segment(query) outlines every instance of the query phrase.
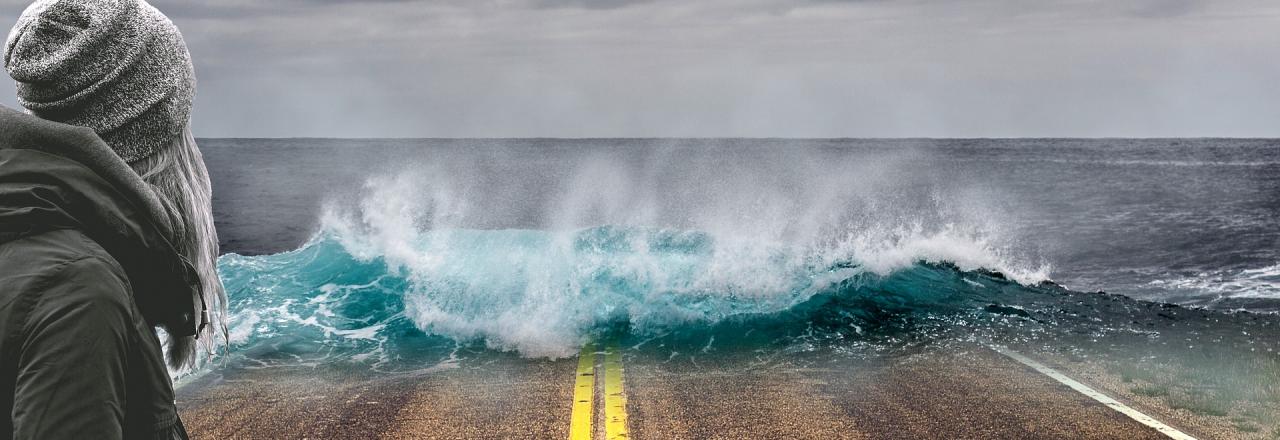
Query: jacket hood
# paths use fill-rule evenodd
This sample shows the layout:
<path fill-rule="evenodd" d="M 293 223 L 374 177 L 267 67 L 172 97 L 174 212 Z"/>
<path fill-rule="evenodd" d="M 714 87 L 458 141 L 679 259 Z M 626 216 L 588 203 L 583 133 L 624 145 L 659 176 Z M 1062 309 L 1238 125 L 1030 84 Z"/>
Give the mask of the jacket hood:
<path fill-rule="evenodd" d="M 44 120 L 0 105 L 0 244 L 26 236 L 59 229 L 76 229 L 93 239 L 121 265 L 130 281 L 136 305 L 150 324 L 163 326 L 170 335 L 193 336 L 201 324 L 194 314 L 199 297 L 199 281 L 193 267 L 174 247 L 172 238 L 181 236 L 180 222 L 173 218 L 152 189 L 90 129 Z"/>

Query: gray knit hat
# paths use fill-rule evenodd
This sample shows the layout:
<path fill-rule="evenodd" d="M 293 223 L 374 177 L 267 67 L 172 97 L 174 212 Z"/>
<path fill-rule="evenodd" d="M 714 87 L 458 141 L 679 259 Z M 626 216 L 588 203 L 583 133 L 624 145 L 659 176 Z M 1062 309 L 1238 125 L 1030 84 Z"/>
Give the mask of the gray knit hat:
<path fill-rule="evenodd" d="M 142 0 L 38 0 L 27 8 L 9 34 L 4 50 L 4 67 L 16 81 L 18 101 L 33 114 L 45 119 L 92 128 L 128 163 L 147 157 L 169 144 L 188 122 L 195 86 L 195 77 L 187 48 L 176 26 L 154 7 Z"/>

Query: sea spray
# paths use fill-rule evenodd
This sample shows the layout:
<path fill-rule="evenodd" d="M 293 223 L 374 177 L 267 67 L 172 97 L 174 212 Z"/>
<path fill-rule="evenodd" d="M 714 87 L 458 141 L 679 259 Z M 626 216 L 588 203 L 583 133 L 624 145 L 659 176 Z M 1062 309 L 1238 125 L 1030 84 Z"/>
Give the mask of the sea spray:
<path fill-rule="evenodd" d="M 658 334 L 678 329 L 705 327 L 729 320 L 781 314 L 820 295 L 882 295 L 886 305 L 919 302 L 908 307 L 926 308 L 951 292 L 926 283 L 896 292 L 877 292 L 898 271 L 942 271 L 957 284 L 963 277 L 958 270 L 984 268 L 1013 275 L 1024 282 L 1038 281 L 1042 275 L 1009 266 L 977 238 L 958 236 L 950 228 L 928 233 L 918 227 L 896 230 L 878 242 L 866 234 L 853 234 L 824 246 L 802 246 L 694 231 L 624 226 L 605 226 L 563 231 L 439 229 L 402 229 L 398 236 L 388 231 L 420 222 L 379 213 L 354 218 L 331 213 L 322 232 L 299 250 L 271 256 L 224 256 L 221 266 L 234 304 L 231 327 L 233 348 L 275 361 L 318 362 L 329 360 L 403 360 L 420 342 L 439 349 L 447 341 L 482 344 L 492 349 L 516 351 L 527 356 L 564 357 L 598 333 L 621 325 L 638 334 Z M 951 268 L 921 267 L 934 262 Z M 937 290 L 933 292 L 912 292 L 916 288 Z"/>
<path fill-rule="evenodd" d="M 871 164 L 789 153 L 782 162 L 773 151 L 743 151 L 728 157 L 673 149 L 644 157 L 641 164 L 621 165 L 616 156 L 588 155 L 551 180 L 538 198 L 517 201 L 481 189 L 492 176 L 474 172 L 476 165 L 428 165 L 371 178 L 357 198 L 336 198 L 325 208 L 317 235 L 296 251 L 264 256 L 224 255 L 221 268 L 233 302 L 232 348 L 292 362 L 317 362 L 334 359 L 385 362 L 414 351 L 413 345 L 471 344 L 538 357 L 564 357 L 604 330 L 621 326 L 638 334 L 656 334 L 760 316 L 778 316 L 823 295 L 884 295 L 885 304 L 904 304 L 918 298 L 923 309 L 949 290 L 882 292 L 884 283 L 903 271 L 991 271 L 1028 285 L 1047 278 L 1046 266 L 1019 263 L 1010 239 L 1002 237 L 996 197 L 982 189 L 943 184 L 912 172 L 909 153 L 890 154 Z M 496 217 L 529 216 L 533 228 L 486 228 Z M 961 275 L 946 275 L 958 286 L 965 287 Z"/>

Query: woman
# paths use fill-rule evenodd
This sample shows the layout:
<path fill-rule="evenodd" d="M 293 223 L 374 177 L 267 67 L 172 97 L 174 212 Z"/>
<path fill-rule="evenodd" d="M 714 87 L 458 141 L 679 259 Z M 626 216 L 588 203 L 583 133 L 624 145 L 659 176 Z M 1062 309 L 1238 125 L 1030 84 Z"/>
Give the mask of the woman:
<path fill-rule="evenodd" d="M 177 369 L 193 365 L 197 346 L 212 351 L 219 333 L 225 342 L 224 293 L 215 271 L 218 246 L 211 213 L 209 178 L 188 124 L 195 80 L 187 49 L 177 28 L 161 13 L 143 0 L 59 0 L 35 2 L 22 14 L 5 43 L 3 65 L 18 84 L 18 98 L 30 115 L 0 107 L 0 438 L 187 438 L 175 407 L 172 386 L 156 328 L 164 329 L 168 366 Z"/>

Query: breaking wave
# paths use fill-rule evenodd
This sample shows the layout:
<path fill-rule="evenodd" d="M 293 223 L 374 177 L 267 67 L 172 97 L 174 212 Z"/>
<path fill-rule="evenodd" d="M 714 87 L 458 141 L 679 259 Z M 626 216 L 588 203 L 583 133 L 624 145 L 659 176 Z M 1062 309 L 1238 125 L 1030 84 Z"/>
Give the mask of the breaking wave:
<path fill-rule="evenodd" d="M 970 292 L 982 286 L 964 272 L 997 265 L 989 254 L 964 254 L 966 243 L 944 236 L 917 237 L 890 248 L 868 249 L 855 242 L 825 253 L 783 248 L 737 248 L 720 244 L 715 236 L 700 232 L 605 226 L 561 233 L 524 230 L 446 230 L 421 233 L 414 242 L 398 244 L 395 258 L 386 250 L 361 239 L 325 232 L 297 251 L 268 256 L 224 256 L 221 265 L 233 310 L 230 341 L 234 344 L 249 344 L 306 330 L 318 344 L 368 342 L 382 354 L 392 334 L 405 332 L 407 326 L 462 342 L 481 341 L 492 349 L 517 351 L 528 356 L 567 357 L 597 332 L 622 324 L 639 333 L 658 333 L 675 328 L 715 324 L 730 319 L 787 313 L 818 296 L 859 297 L 887 306 L 926 308 L 979 299 Z M 1011 272 L 1025 281 L 1035 280 L 1036 274 Z"/>
<path fill-rule="evenodd" d="M 440 181 L 423 181 L 419 172 L 371 180 L 356 204 L 332 204 L 323 216 L 319 233 L 295 251 L 263 256 L 223 255 L 219 267 L 229 294 L 231 349 L 256 362 L 314 363 L 343 360 L 384 364 L 412 359 L 417 353 L 455 353 L 458 347 L 481 347 L 535 357 L 565 357 L 599 334 L 622 328 L 637 336 L 733 326 L 802 329 L 832 318 L 844 329 L 874 328 L 892 317 L 979 310 L 1008 301 L 992 297 L 1014 295 L 1008 289 L 1030 289 L 1047 279 L 1047 266 L 1019 265 L 992 239 L 991 230 L 948 220 L 936 196 L 922 204 L 936 210 L 919 215 L 867 215 L 872 203 L 820 193 L 828 208 L 792 216 L 771 208 L 815 205 L 813 200 L 758 200 L 678 222 L 660 222 L 671 215 L 635 215 L 636 205 L 616 198 L 617 191 L 567 191 L 569 202 L 558 204 L 549 227 L 534 229 L 490 229 L 459 227 L 468 210 L 467 192 Z M 611 217 L 625 220 L 583 227 L 554 227 Z"/>

